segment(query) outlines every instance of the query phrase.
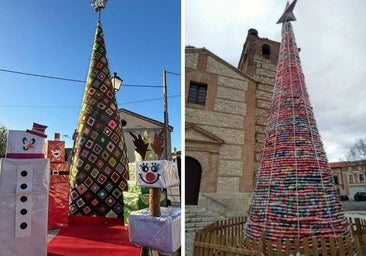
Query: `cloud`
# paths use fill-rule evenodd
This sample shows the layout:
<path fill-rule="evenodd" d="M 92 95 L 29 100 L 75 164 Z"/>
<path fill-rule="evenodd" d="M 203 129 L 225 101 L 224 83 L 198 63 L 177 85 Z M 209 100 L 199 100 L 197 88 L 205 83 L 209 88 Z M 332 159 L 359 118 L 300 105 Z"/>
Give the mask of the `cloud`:
<path fill-rule="evenodd" d="M 301 48 L 300 57 L 307 87 L 314 113 L 329 161 L 337 161 L 345 158 L 349 147 L 359 139 L 366 137 L 366 84 L 365 80 L 366 72 L 365 62 L 366 58 L 366 14 L 366 1 L 362 0 L 349 1 L 345 0 L 331 1 L 323 0 L 298 1 L 294 11 L 297 20 L 293 24 L 297 45 Z M 250 28 L 258 29 L 259 36 L 280 41 L 281 26 L 275 24 L 285 8 L 285 1 L 279 0 L 260 0 L 256 1 L 244 0 L 202 0 L 198 1 L 186 0 L 185 36 L 186 44 L 198 47 L 205 47 L 233 65 L 237 66 L 247 33 Z"/>
<path fill-rule="evenodd" d="M 186 27 L 185 31 L 186 43 L 198 47 L 204 47 L 215 52 L 218 56 L 227 56 L 226 61 L 236 66 L 238 63 L 243 45 L 245 41 L 248 30 L 253 27 L 257 29 L 256 24 L 261 24 L 260 19 L 262 11 L 271 12 L 272 4 L 267 4 L 270 2 L 261 0 L 257 1 L 245 0 L 230 0 L 226 1 L 220 0 L 206 0 L 194 1 L 190 0 L 186 2 Z"/>

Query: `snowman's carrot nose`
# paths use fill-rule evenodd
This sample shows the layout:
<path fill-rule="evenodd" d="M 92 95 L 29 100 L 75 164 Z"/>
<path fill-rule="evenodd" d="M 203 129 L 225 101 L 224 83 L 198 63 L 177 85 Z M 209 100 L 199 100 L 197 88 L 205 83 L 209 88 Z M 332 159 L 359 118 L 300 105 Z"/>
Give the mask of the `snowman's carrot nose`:
<path fill-rule="evenodd" d="M 33 144 L 28 144 L 27 147 L 27 149 L 31 149 L 35 147 L 34 146 Z"/>

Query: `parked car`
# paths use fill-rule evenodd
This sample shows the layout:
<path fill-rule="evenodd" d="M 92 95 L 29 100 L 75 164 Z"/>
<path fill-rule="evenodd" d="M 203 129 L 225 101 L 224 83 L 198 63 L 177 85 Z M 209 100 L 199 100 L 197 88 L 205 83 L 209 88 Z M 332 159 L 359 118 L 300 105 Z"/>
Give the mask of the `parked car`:
<path fill-rule="evenodd" d="M 344 193 L 340 193 L 342 194 L 339 194 L 339 199 L 342 201 L 348 201 L 349 199 L 348 195 Z"/>
<path fill-rule="evenodd" d="M 366 192 L 357 192 L 354 196 L 354 200 L 357 201 L 366 201 Z"/>

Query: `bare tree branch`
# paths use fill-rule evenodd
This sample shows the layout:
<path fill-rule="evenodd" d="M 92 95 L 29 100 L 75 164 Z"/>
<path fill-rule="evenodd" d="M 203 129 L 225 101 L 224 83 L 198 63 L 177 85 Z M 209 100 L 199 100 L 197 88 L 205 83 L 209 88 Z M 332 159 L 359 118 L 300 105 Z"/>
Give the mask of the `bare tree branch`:
<path fill-rule="evenodd" d="M 347 155 L 347 157 L 348 161 L 352 162 L 356 162 L 359 164 L 366 165 L 366 138 L 364 139 L 360 139 L 352 146 L 351 146 Z"/>

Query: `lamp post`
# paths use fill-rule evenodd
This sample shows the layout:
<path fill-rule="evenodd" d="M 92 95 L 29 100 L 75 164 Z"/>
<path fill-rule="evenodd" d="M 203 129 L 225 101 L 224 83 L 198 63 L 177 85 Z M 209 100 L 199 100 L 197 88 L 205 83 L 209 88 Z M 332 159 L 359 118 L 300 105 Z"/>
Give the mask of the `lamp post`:
<path fill-rule="evenodd" d="M 111 82 L 115 92 L 119 91 L 123 81 L 117 74 L 117 72 L 114 72 L 114 76 L 111 78 Z"/>

